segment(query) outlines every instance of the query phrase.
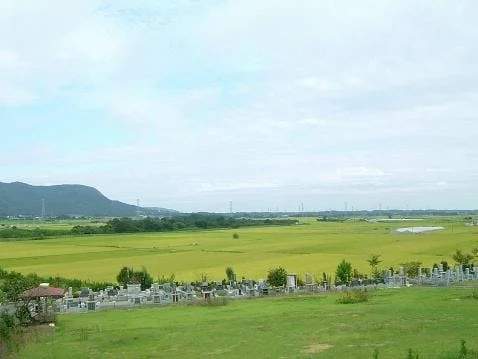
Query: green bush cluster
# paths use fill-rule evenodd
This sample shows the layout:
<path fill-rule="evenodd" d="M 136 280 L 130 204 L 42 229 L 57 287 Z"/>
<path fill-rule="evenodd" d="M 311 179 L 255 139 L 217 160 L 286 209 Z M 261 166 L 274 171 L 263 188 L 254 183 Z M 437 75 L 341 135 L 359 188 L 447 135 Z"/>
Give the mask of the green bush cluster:
<path fill-rule="evenodd" d="M 21 293 L 26 290 L 37 286 L 41 283 L 49 283 L 52 287 L 65 288 L 71 287 L 75 290 L 78 290 L 83 287 L 88 287 L 95 291 L 98 291 L 114 284 L 110 282 L 103 282 L 86 280 L 72 279 L 55 276 L 40 276 L 34 273 L 32 273 L 25 275 L 21 273 L 13 271 L 7 271 L 0 268 L 0 302 L 4 301 L 8 301 L 12 302 L 16 301 Z"/>
<path fill-rule="evenodd" d="M 353 291 L 348 291 L 343 294 L 337 299 L 337 303 L 342 304 L 352 304 L 356 303 L 367 302 L 369 298 L 369 296 L 368 292 L 364 291 L 356 290 L 351 290 Z"/>

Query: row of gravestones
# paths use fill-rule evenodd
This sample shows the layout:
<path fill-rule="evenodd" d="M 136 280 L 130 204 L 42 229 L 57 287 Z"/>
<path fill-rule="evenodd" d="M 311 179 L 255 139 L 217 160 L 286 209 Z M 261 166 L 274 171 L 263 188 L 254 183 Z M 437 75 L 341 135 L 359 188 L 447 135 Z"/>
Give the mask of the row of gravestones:
<path fill-rule="evenodd" d="M 454 268 L 448 268 L 445 272 L 443 265 L 438 266 L 440 267 L 431 268 L 426 272 L 421 269 L 423 268 L 418 268 L 418 274 L 416 278 L 408 278 L 405 273 L 403 267 L 400 267 L 398 274 L 392 275 L 391 271 L 387 270 L 384 280 L 386 285 L 393 286 L 403 286 L 411 283 L 416 284 L 445 285 L 452 283 L 473 280 L 478 280 L 478 267 L 473 267 L 473 269 L 467 268 L 463 269 L 461 266 Z"/>
<path fill-rule="evenodd" d="M 126 289 L 116 289 L 109 287 L 96 293 L 87 288 L 82 288 L 79 294 L 80 298 L 74 298 L 71 287 L 59 304 L 66 311 L 96 310 L 100 307 L 119 307 L 151 303 L 167 304 L 193 300 L 199 298 L 210 299 L 216 296 L 230 296 L 235 297 L 277 294 L 275 289 L 272 293 L 264 279 L 256 283 L 252 280 L 246 280 L 233 286 L 225 286 L 217 290 L 210 290 L 207 283 L 203 283 L 200 288 L 195 288 L 189 284 L 178 286 L 168 283 L 162 284 L 154 283 L 150 289 L 142 292 L 139 284 L 129 284 Z M 407 278 L 403 267 L 399 267 L 399 272 L 393 276 L 390 270 L 386 272 L 384 280 L 385 286 L 401 287 L 410 284 L 420 284 L 443 285 L 459 281 L 478 280 L 478 266 L 471 269 L 467 268 L 463 271 L 461 267 L 445 270 L 441 264 L 438 268 L 433 268 L 428 271 L 424 271 L 419 267 L 417 278 Z M 279 292 L 286 292 L 305 291 L 322 292 L 330 290 L 343 290 L 348 288 L 329 286 L 325 283 L 320 286 L 314 282 L 310 274 L 306 272 L 305 281 L 305 287 L 298 289 L 295 277 L 288 278 L 288 285 Z"/>

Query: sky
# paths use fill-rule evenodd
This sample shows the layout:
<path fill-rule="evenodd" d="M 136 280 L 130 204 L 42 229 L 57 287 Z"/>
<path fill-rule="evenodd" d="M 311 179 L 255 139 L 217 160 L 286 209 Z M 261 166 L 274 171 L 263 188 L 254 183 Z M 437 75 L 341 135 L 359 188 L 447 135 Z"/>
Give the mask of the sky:
<path fill-rule="evenodd" d="M 304 210 L 401 208 L 478 209 L 478 2 L 474 0 L 360 0 L 147 0 L 0 0 L 0 182 L 20 181 L 35 185 L 78 184 L 93 186 L 109 198 L 144 206 L 159 206 L 185 211 L 229 212 L 231 201 L 233 211 L 298 211 L 303 202 Z"/>

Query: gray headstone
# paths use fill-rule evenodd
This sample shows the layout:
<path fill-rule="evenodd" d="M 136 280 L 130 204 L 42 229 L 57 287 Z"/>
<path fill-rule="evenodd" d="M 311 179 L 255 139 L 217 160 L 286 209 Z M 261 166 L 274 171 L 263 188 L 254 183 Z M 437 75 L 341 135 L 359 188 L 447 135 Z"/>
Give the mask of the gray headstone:
<path fill-rule="evenodd" d="M 313 283 L 313 279 L 311 274 L 310 273 L 306 273 L 305 276 L 305 281 L 306 285 L 312 285 Z"/>

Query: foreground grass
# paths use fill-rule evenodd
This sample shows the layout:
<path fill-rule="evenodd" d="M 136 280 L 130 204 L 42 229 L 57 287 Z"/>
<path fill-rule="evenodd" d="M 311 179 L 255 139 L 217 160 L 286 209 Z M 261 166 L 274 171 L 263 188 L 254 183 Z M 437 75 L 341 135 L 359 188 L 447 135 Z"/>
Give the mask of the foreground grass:
<path fill-rule="evenodd" d="M 379 358 L 406 358 L 409 347 L 420 354 L 420 358 L 455 358 L 462 339 L 466 341 L 469 348 L 478 349 L 477 300 L 471 297 L 472 289 L 440 288 L 409 288 L 398 290 L 384 290 L 373 292 L 367 302 L 355 304 L 337 304 L 337 295 L 323 296 L 302 296 L 233 301 L 226 306 L 201 306 L 159 307 L 128 310 L 60 315 L 54 334 L 44 337 L 37 343 L 30 343 L 18 353 L 18 358 L 152 358 L 169 357 L 182 358 L 224 357 L 229 358 L 308 358 L 312 357 L 329 358 L 372 358 L 374 350 L 378 350 Z"/>
<path fill-rule="evenodd" d="M 288 227 L 243 228 L 234 230 L 190 231 L 170 233 L 151 233 L 118 235 L 72 236 L 34 241 L 16 241 L 0 242 L 0 267 L 25 273 L 35 272 L 41 275 L 58 275 L 62 277 L 112 281 L 122 266 L 138 268 L 145 266 L 153 276 L 175 274 L 178 280 L 199 280 L 204 272 L 211 280 L 220 280 L 225 277 L 225 267 L 232 266 L 239 277 L 264 278 L 269 269 L 281 265 L 289 271 L 301 274 L 308 272 L 321 278 L 323 272 L 333 274 L 338 263 L 345 258 L 362 272 L 369 273 L 370 268 L 366 260 L 373 253 L 381 254 L 382 265 L 398 267 L 400 263 L 413 260 L 422 262 L 425 267 L 444 260 L 453 263 L 451 256 L 458 247 L 468 251 L 478 246 L 478 228 L 466 227 L 462 218 L 431 218 L 422 222 L 386 223 L 369 223 L 359 222 L 327 223 L 301 219 L 301 224 Z M 393 229 L 414 225 L 441 225 L 445 227 L 444 231 L 417 235 L 399 235 L 391 233 Z M 240 239 L 233 239 L 232 234 L 237 232 Z"/>

